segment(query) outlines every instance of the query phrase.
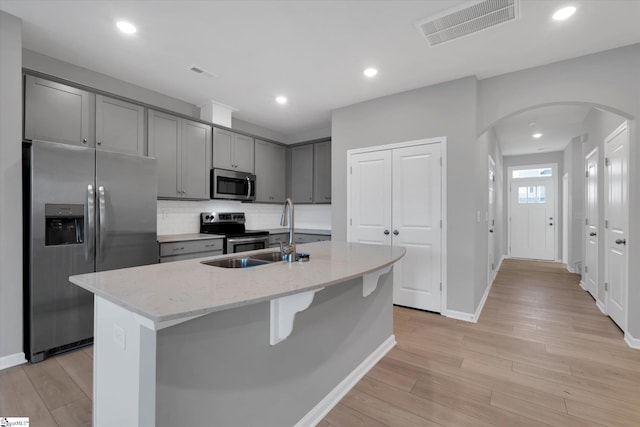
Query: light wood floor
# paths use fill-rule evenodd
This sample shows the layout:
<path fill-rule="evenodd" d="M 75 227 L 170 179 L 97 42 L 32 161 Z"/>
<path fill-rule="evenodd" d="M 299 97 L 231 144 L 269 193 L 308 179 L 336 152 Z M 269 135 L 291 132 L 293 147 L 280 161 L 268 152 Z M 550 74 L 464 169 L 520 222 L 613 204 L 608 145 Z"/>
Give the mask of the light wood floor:
<path fill-rule="evenodd" d="M 477 325 L 429 313 L 396 307 L 394 328 L 398 345 L 382 359 L 328 415 L 318 426 L 324 427 L 361 426 L 521 426 L 542 425 L 565 426 L 640 426 L 640 351 L 627 348 L 619 329 L 597 309 L 591 297 L 578 286 L 579 276 L 567 273 L 562 265 L 551 263 L 505 260 Z M 32 426 L 82 426 L 91 424 L 92 368 L 92 349 L 88 348 L 48 359 L 38 364 L 20 366 L 0 371 L 0 416 L 30 416 Z"/>

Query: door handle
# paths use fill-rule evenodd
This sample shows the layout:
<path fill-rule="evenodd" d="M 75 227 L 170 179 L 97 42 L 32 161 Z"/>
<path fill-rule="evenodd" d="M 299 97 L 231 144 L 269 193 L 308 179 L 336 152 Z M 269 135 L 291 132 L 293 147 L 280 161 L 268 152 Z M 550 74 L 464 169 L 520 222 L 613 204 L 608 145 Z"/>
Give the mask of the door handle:
<path fill-rule="evenodd" d="M 86 211 L 87 229 L 87 236 L 85 236 L 86 243 L 85 248 L 85 258 L 87 261 L 92 257 L 94 252 L 95 232 L 95 193 L 93 185 L 87 185 L 87 207 Z"/>
<path fill-rule="evenodd" d="M 626 239 L 616 239 L 615 242 L 616 244 L 621 245 L 619 244 L 626 245 Z"/>
<path fill-rule="evenodd" d="M 106 238 L 106 231 L 105 233 L 107 219 L 106 218 L 106 211 L 105 190 L 104 186 L 98 186 L 98 235 L 98 244 L 99 254 L 101 258 L 104 251 L 104 247 Z"/>
<path fill-rule="evenodd" d="M 389 230 L 385 229 L 384 232 L 385 235 L 389 235 L 390 234 Z"/>
<path fill-rule="evenodd" d="M 397 236 L 398 234 L 399 236 L 399 231 L 398 230 L 394 230 L 393 233 L 393 234 Z"/>
<path fill-rule="evenodd" d="M 589 236 L 592 236 L 590 237 L 596 236 L 596 232 L 591 232 L 590 231 Z"/>
<path fill-rule="evenodd" d="M 251 196 L 252 186 L 251 181 L 249 177 L 246 177 L 246 178 L 248 185 L 247 199 L 249 199 Z"/>
<path fill-rule="evenodd" d="M 493 229 L 489 229 L 489 232 L 492 233 L 495 231 Z"/>

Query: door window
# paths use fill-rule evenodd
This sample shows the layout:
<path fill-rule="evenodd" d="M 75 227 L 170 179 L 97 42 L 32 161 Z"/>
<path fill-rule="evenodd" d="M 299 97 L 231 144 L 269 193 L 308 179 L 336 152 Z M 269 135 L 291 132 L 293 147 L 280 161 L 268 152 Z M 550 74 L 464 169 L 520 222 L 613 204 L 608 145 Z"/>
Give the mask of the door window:
<path fill-rule="evenodd" d="M 518 204 L 545 203 L 546 199 L 546 185 L 540 185 L 536 186 L 518 186 Z"/>

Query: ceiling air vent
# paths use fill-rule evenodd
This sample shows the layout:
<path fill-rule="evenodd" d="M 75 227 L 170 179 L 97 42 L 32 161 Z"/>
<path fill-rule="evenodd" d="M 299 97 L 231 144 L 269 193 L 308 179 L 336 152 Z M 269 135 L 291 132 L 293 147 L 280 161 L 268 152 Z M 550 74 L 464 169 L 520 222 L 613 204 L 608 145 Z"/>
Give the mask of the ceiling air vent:
<path fill-rule="evenodd" d="M 477 32 L 518 18 L 518 6 L 519 0 L 483 0 L 469 2 L 416 23 L 417 30 L 426 38 L 430 46 L 433 46 Z"/>
<path fill-rule="evenodd" d="M 196 65 L 191 65 L 187 67 L 188 70 L 193 72 L 197 74 L 203 75 L 207 77 L 213 77 L 217 75 L 204 69 L 203 68 Z"/>

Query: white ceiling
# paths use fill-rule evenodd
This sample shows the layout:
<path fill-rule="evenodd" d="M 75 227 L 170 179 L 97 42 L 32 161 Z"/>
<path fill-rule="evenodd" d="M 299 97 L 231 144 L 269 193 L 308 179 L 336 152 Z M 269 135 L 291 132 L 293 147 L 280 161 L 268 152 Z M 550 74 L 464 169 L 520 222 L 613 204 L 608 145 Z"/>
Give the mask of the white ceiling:
<path fill-rule="evenodd" d="M 588 106 L 566 105 L 550 106 L 529 110 L 502 120 L 494 127 L 499 141 L 503 156 L 509 156 L 543 152 L 563 151 L 572 138 L 581 135 L 583 121 L 592 108 Z M 531 136 L 536 133 L 541 133 L 542 137 L 536 139 Z"/>
<path fill-rule="evenodd" d="M 213 100 L 239 109 L 234 116 L 288 135 L 329 126 L 332 109 L 390 94 L 471 75 L 484 78 L 621 46 L 640 42 L 640 1 L 612 0 L 572 0 L 578 9 L 573 19 L 562 22 L 551 21 L 550 15 L 567 1 L 521 0 L 520 19 L 431 48 L 414 27 L 415 22 L 464 2 L 451 0 L 405 1 L 248 1 L 118 1 L 0 0 L 0 8 L 23 19 L 23 43 L 26 48 L 154 90 L 197 105 Z M 133 36 L 125 36 L 115 30 L 115 21 L 122 18 L 135 23 L 139 31 Z M 211 78 L 197 75 L 185 69 L 193 63 L 218 75 Z M 361 71 L 372 64 L 381 70 L 376 78 L 367 81 Z M 274 96 L 285 94 L 290 100 L 285 106 L 275 104 Z"/>

